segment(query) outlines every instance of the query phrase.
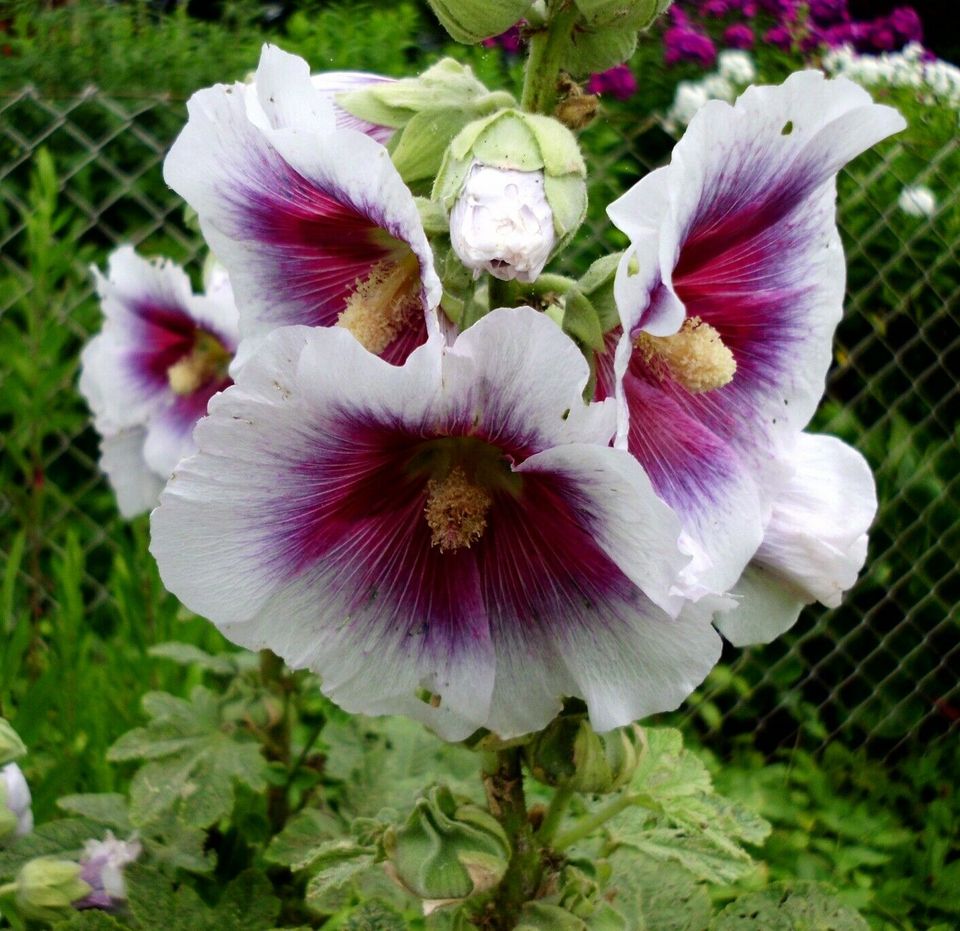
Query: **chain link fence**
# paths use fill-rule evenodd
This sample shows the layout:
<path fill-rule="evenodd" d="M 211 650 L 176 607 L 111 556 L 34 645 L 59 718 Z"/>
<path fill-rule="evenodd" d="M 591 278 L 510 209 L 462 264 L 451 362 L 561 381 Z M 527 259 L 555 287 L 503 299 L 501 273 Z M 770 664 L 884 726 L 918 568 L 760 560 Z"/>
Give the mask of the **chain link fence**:
<path fill-rule="evenodd" d="M 960 408 L 960 280 L 957 275 L 960 207 L 953 170 L 960 143 L 956 138 L 938 152 L 910 152 L 899 142 L 861 159 L 841 177 L 839 218 L 849 262 L 847 306 L 824 404 L 813 427 L 839 435 L 862 450 L 877 474 L 881 508 L 872 533 L 868 567 L 840 609 L 809 608 L 791 633 L 767 647 L 732 651 L 684 711 L 702 731 L 749 732 L 765 747 L 799 742 L 815 750 L 834 736 L 891 755 L 906 742 L 934 739 L 955 731 L 960 720 L 960 618 L 960 453 L 956 413 Z M 59 552 L 55 529 L 69 522 L 81 530 L 90 611 L 109 597 L 101 573 L 125 525 L 110 511 L 96 465 L 96 443 L 76 394 L 76 353 L 99 325 L 87 264 L 102 263 L 114 245 L 132 243 L 194 265 L 202 247 L 183 224 L 183 204 L 162 183 L 163 154 L 185 119 L 184 103 L 161 97 L 124 99 L 90 90 L 75 98 L 50 100 L 27 88 L 0 99 L 0 319 L 4 323 L 0 378 L 6 380 L 17 366 L 17 353 L 39 351 L 22 308 L 39 300 L 70 336 L 62 343 L 63 367 L 35 399 L 50 419 L 39 444 L 6 471 L 0 493 L 0 559 L 7 563 L 18 522 L 27 522 L 25 532 Z M 656 117 L 622 126 L 609 122 L 597 128 L 591 185 L 591 212 L 578 258 L 582 263 L 618 245 L 603 220 L 603 208 L 636 177 L 667 159 L 672 139 Z M 56 170 L 57 214 L 66 218 L 53 231 L 71 269 L 51 299 L 43 258 L 36 249 L 38 151 L 49 152 Z M 919 182 L 943 194 L 933 216 L 909 217 L 896 205 L 901 187 Z M 19 576 L 37 610 L 57 596 L 38 564 L 22 563 Z M 29 449 L 31 424 L 4 411 L 0 449 Z M 44 482 L 48 503 L 41 514 L 30 512 L 30 488 Z M 920 173 L 905 168 L 908 156 L 921 159 Z M 76 416 L 59 417 L 68 406 Z"/>

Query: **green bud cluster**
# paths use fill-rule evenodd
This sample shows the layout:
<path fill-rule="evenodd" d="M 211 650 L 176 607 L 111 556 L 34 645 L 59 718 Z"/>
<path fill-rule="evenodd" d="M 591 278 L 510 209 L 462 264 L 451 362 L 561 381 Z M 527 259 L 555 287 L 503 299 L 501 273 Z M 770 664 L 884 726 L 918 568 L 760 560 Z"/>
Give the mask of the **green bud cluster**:
<path fill-rule="evenodd" d="M 389 828 L 383 836 L 382 845 L 388 861 L 388 872 L 399 885 L 424 901 L 425 910 L 462 901 L 472 895 L 487 891 L 498 884 L 506 871 L 510 854 L 510 846 L 504 830 L 494 817 L 478 806 L 457 800 L 448 788 L 436 785 L 419 798 L 404 824 Z"/>
<path fill-rule="evenodd" d="M 64 917 L 72 903 L 89 895 L 92 890 L 90 886 L 80 878 L 81 866 L 75 862 L 49 857 L 41 857 L 29 861 L 22 867 L 15 881 L 15 902 L 21 916 L 32 920 L 51 922 Z"/>
<path fill-rule="evenodd" d="M 6 719 L 0 717 L 0 766 L 3 766 L 20 758 L 26 754 L 26 748 L 19 736 Z"/>
<path fill-rule="evenodd" d="M 583 714 L 559 716 L 524 748 L 526 761 L 532 775 L 538 780 L 550 786 L 561 787 L 584 793 L 597 794 L 617 791 L 629 782 L 645 751 L 645 742 L 642 729 L 635 724 L 598 735 Z"/>

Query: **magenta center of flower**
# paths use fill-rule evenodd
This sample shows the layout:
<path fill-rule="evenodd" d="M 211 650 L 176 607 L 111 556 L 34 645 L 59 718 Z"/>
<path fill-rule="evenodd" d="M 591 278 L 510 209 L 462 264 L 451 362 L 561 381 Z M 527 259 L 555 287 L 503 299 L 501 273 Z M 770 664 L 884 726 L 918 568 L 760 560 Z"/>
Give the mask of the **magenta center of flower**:
<path fill-rule="evenodd" d="M 197 330 L 191 349 L 167 369 L 167 376 L 171 390 L 179 396 L 190 395 L 212 382 L 219 382 L 227 378 L 228 370 L 233 355 L 215 335 L 203 330 Z"/>
<path fill-rule="evenodd" d="M 385 260 L 375 264 L 366 278 L 357 280 L 354 290 L 347 300 L 345 309 L 339 316 L 337 324 L 349 330 L 366 349 L 379 356 L 405 329 L 412 327 L 422 313 L 420 298 L 420 274 L 419 263 L 415 255 L 410 251 L 397 261 Z"/>
<path fill-rule="evenodd" d="M 431 545 L 439 548 L 441 553 L 452 552 L 469 547 L 479 541 L 486 530 L 491 507 L 498 491 L 518 495 L 523 478 L 513 473 L 501 450 L 483 441 L 470 437 L 448 437 L 429 441 L 418 447 L 410 463 L 410 470 L 418 479 L 427 478 L 424 518 L 431 532 Z"/>

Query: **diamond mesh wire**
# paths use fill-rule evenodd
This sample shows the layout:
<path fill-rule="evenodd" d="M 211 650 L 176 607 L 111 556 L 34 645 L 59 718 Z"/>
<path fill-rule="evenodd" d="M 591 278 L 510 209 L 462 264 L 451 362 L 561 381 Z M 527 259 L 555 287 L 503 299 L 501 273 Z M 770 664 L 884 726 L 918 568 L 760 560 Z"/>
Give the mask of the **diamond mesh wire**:
<path fill-rule="evenodd" d="M 852 742 L 873 742 L 886 754 L 908 740 L 926 739 L 951 732 L 960 720 L 960 642 L 956 604 L 960 601 L 960 460 L 956 422 L 960 349 L 957 201 L 952 174 L 960 143 L 955 139 L 938 152 L 923 152 L 920 176 L 897 176 L 904 145 L 896 144 L 841 178 L 839 219 L 849 263 L 847 307 L 817 429 L 838 434 L 862 450 L 876 472 L 881 508 L 872 534 L 868 568 L 839 609 L 809 608 L 791 633 L 767 647 L 729 652 L 725 669 L 710 678 L 688 711 L 704 730 L 749 731 L 770 745 L 800 740 L 815 747 L 838 735 Z M 182 223 L 182 203 L 162 184 L 161 159 L 185 117 L 183 104 L 163 97 L 124 99 L 90 90 L 71 99 L 48 99 L 29 87 L 0 100 L 0 320 L 30 298 L 35 286 L 26 243 L 30 174 L 41 146 L 52 154 L 59 176 L 60 200 L 73 219 L 62 235 L 74 250 L 76 285 L 52 311 L 74 339 L 66 345 L 73 355 L 98 326 L 86 264 L 102 261 L 113 246 L 129 242 L 187 263 L 199 257 L 200 244 Z M 52 504 L 27 532 L 43 539 L 49 529 L 69 521 L 81 529 L 91 607 L 109 597 L 96 568 L 112 550 L 123 523 L 90 503 L 104 488 L 96 467 L 96 441 L 81 417 L 62 429 L 47 431 L 38 474 L 19 476 L 22 483 L 45 480 Z M 592 129 L 591 209 L 572 262 L 580 265 L 624 244 L 605 221 L 602 209 L 636 177 L 668 159 L 673 139 L 656 118 L 625 126 L 606 123 Z M 899 186 L 924 182 L 953 198 L 929 218 L 906 218 L 889 193 L 891 179 Z M 0 487 L 0 560 L 9 557 L 19 488 Z M 65 403 L 77 405 L 75 361 L 44 398 L 52 418 Z M 54 597 L 47 580 L 27 563 L 21 578 L 39 604 Z M 18 347 L 6 346 L 0 361 L 0 377 L 7 377 Z M 11 431 L 31 429 L 29 424 L 5 423 L 0 449 L 11 443 Z M 59 552 L 55 534 L 49 534 L 54 555 Z"/>

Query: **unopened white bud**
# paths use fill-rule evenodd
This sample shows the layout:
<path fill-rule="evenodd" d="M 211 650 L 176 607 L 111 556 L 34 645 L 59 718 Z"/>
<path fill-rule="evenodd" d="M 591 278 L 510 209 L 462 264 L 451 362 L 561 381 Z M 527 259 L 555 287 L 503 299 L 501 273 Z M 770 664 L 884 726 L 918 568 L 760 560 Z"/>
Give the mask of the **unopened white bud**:
<path fill-rule="evenodd" d="M 31 794 L 26 780 L 19 766 L 15 763 L 9 763 L 0 770 L 0 842 L 11 837 L 19 837 L 27 834 L 33 829 L 33 817 L 31 807 Z"/>
<path fill-rule="evenodd" d="M 466 267 L 476 271 L 486 270 L 499 279 L 531 282 L 539 276 L 555 244 L 554 217 L 545 192 L 543 170 L 523 171 L 497 168 L 476 163 L 472 167 L 451 213 L 450 232 L 453 249 Z"/>

